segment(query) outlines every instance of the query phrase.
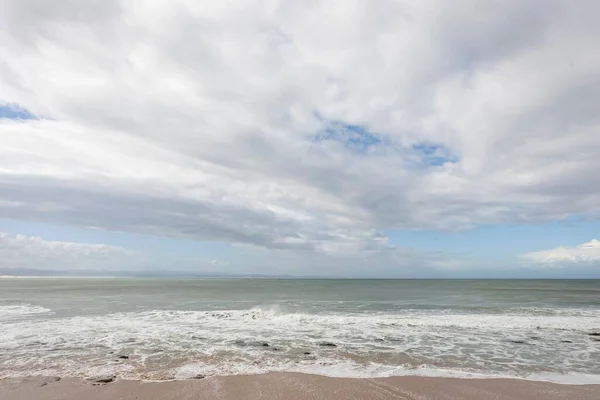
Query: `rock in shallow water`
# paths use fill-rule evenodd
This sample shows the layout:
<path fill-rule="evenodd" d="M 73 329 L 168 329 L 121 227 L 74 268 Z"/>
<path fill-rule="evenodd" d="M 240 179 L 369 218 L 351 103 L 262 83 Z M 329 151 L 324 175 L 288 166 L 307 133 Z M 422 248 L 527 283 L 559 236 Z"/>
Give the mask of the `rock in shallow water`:
<path fill-rule="evenodd" d="M 337 347 L 337 345 L 333 343 L 329 342 L 323 342 L 318 344 L 320 345 L 318 346 L 325 347 Z"/>
<path fill-rule="evenodd" d="M 241 346 L 249 346 L 266 347 L 270 347 L 270 344 L 267 342 L 262 342 L 258 341 L 254 342 L 246 342 L 242 340 L 237 340 L 233 343 L 236 345 Z"/>

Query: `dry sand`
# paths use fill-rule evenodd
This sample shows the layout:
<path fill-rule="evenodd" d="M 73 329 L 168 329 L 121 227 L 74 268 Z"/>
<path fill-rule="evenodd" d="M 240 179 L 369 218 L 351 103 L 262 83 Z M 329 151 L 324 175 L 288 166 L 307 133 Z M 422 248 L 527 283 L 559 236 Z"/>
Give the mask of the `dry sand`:
<path fill-rule="evenodd" d="M 127 381 L 121 380 L 106 384 L 94 384 L 88 381 L 71 379 L 41 378 L 8 379 L 0 381 L 0 400 L 134 400 L 152 400 L 257 399 L 274 400 L 281 399 L 318 400 L 325 399 L 366 399 L 455 400 L 459 399 L 512 400 L 551 400 L 555 399 L 574 400 L 600 400 L 600 385 L 563 385 L 550 383 L 507 379 L 472 379 L 405 377 L 396 377 L 376 379 L 358 379 L 336 378 L 294 373 L 271 373 L 263 375 L 212 377 L 197 380 L 154 382 Z"/>

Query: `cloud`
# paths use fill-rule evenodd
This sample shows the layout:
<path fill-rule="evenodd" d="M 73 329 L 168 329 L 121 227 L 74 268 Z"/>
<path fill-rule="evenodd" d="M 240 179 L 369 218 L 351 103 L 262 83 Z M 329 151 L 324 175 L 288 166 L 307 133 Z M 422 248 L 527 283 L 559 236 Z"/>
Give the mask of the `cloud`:
<path fill-rule="evenodd" d="M 129 250 L 119 247 L 100 244 L 78 243 L 73 242 L 51 241 L 38 237 L 33 237 L 20 234 L 13 236 L 0 231 L 0 268 L 5 271 L 25 269 L 54 270 L 82 270 L 87 269 L 112 270 L 135 265 L 137 254 Z"/>
<path fill-rule="evenodd" d="M 523 259 L 536 263 L 545 264 L 583 263 L 600 262 L 600 241 L 593 239 L 593 240 L 575 247 L 565 247 L 563 246 L 552 249 L 529 253 L 522 255 Z"/>
<path fill-rule="evenodd" d="M 215 240 L 279 250 L 328 255 L 390 251 L 384 232 L 395 229 L 463 229 L 490 223 L 528 223 L 560 219 L 570 215 L 600 216 L 600 114 L 600 58 L 597 49 L 599 2 L 533 1 L 481 2 L 327 1 L 88 1 L 61 6 L 42 0 L 2 0 L 0 62 L 0 103 L 14 104 L 43 119 L 19 121 L 0 119 L 0 217 L 4 217 L 201 240 Z"/>
<path fill-rule="evenodd" d="M 413 278 L 418 277 L 422 278 L 439 277 L 441 273 L 450 276 L 459 269 L 473 266 L 473 262 L 459 255 L 437 251 L 418 251 L 406 247 L 389 248 L 385 250 L 357 251 L 353 249 L 344 249 L 332 252 L 281 250 L 274 250 L 255 247 L 245 247 L 221 270 L 230 273 L 257 273 L 271 275 L 280 274 L 284 275 L 305 276 L 367 278 Z"/>
<path fill-rule="evenodd" d="M 57 241 L 19 234 L 13 236 L 0 231 L 0 274 L 29 275 L 82 274 L 135 276 L 143 273 L 162 275 L 170 273 L 176 275 L 229 275 L 250 274 L 337 277 L 379 277 L 383 276 L 399 278 L 419 276 L 432 277 L 440 270 L 450 270 L 458 266 L 465 267 L 464 261 L 459 261 L 454 255 L 441 252 L 418 252 L 408 248 L 390 248 L 385 251 L 365 251 L 357 253 L 355 248 L 323 252 L 266 249 L 262 247 L 242 246 L 229 252 L 226 260 L 207 258 L 201 255 L 191 257 L 181 254 L 146 251 L 142 253 L 112 245 Z"/>

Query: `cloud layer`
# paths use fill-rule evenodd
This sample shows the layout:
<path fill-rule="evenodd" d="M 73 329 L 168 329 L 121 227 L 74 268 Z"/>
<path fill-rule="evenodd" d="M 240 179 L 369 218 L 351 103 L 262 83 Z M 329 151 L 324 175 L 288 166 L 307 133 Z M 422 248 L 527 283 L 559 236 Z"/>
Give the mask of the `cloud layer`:
<path fill-rule="evenodd" d="M 33 237 L 20 234 L 13 236 L 0 231 L 0 269 L 5 271 L 27 269 L 35 269 L 46 270 L 50 269 L 61 270 L 84 270 L 88 269 L 109 270 L 132 266 L 136 257 L 135 253 L 119 247 L 100 244 L 77 243 L 71 242 L 51 241 L 38 237 Z"/>
<path fill-rule="evenodd" d="M 442 1 L 424 2 L 402 1 L 126 1 L 106 0 L 56 4 L 42 0 L 0 0 L 0 103 L 20 105 L 39 119 L 0 119 L 0 217 L 49 222 L 203 240 L 216 240 L 265 248 L 338 255 L 382 253 L 392 249 L 383 231 L 398 229 L 462 229 L 489 223 L 528 223 L 560 219 L 570 215 L 600 215 L 600 54 L 596 51 L 600 28 L 595 20 L 600 11 L 598 1 L 528 1 Z"/>
<path fill-rule="evenodd" d="M 554 264 L 577 263 L 581 263 L 600 262 L 600 241 L 594 239 L 590 241 L 575 247 L 565 247 L 563 246 L 553 249 L 536 252 L 528 253 L 521 257 L 526 260 L 541 264 Z"/>

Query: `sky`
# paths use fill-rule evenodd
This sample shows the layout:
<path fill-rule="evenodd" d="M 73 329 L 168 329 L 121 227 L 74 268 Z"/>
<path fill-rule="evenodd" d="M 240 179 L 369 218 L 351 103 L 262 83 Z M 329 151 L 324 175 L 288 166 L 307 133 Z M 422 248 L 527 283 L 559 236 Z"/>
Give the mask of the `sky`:
<path fill-rule="evenodd" d="M 600 173 L 600 26 L 596 23 L 600 2 L 592 0 L 471 1 L 339 0 L 236 0 L 219 2 L 198 0 L 92 0 L 77 2 L 51 2 L 44 0 L 0 0 L 0 274 L 46 272 L 116 274 L 128 272 L 242 275 L 251 274 L 344 277 L 434 278 L 499 277 L 600 278 Z"/>

